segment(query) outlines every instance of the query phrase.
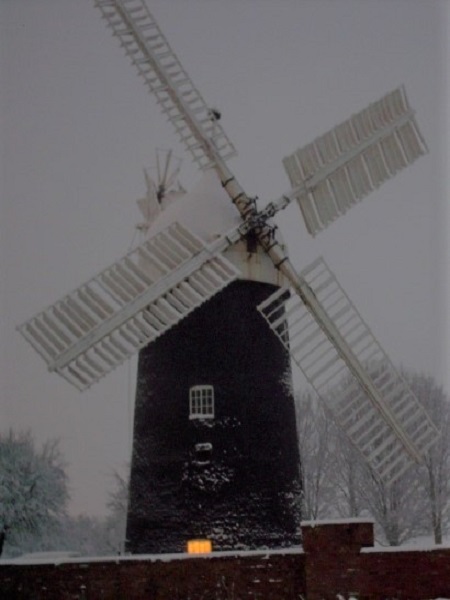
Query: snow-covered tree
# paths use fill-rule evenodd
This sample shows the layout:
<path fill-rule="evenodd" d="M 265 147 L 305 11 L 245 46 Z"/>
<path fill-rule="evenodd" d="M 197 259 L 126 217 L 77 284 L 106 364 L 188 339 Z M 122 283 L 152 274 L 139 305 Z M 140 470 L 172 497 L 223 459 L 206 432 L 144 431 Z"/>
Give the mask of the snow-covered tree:
<path fill-rule="evenodd" d="M 104 518 L 82 514 L 76 516 L 66 515 L 62 516 L 54 523 L 43 531 L 20 537 L 20 553 L 27 553 L 53 551 L 62 552 L 69 551 L 77 553 L 83 556 L 104 556 L 113 554 L 110 547 Z"/>
<path fill-rule="evenodd" d="M 13 552 L 27 542 L 33 536 L 48 534 L 51 529 L 58 526 L 59 519 L 65 514 L 66 505 L 69 498 L 65 465 L 57 440 L 47 441 L 40 450 L 36 450 L 33 438 L 30 432 L 15 433 L 11 431 L 0 436 L 0 556 L 6 543 Z"/>

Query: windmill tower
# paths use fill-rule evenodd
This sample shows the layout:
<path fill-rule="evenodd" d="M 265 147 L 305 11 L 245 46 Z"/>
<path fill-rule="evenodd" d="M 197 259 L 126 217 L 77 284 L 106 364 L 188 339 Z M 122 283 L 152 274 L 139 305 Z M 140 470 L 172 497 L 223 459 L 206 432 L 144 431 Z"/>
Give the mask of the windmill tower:
<path fill-rule="evenodd" d="M 296 200 L 310 234 L 317 234 L 373 190 L 427 151 L 403 89 L 399 88 L 283 160 L 293 188 L 260 210 L 234 177 L 226 161 L 236 153 L 218 120 L 196 89 L 142 0 L 96 0 L 95 4 L 204 175 L 196 188 L 176 201 L 157 193 L 149 179 L 147 201 L 149 238 L 129 254 L 20 327 L 21 332 L 56 372 L 80 389 L 87 388 L 134 353 L 140 351 L 128 534 L 130 551 L 180 550 L 189 537 L 210 536 L 218 548 L 286 545 L 295 541 L 295 497 L 298 491 L 298 461 L 292 399 L 286 382 L 290 379 L 288 355 L 292 358 L 366 461 L 383 481 L 392 482 L 415 460 L 419 461 L 438 435 L 430 419 L 401 378 L 322 258 L 297 274 L 271 218 Z"/>
<path fill-rule="evenodd" d="M 267 328 L 261 328 L 261 318 L 255 308 L 281 286 L 283 280 L 252 235 L 248 235 L 223 253 L 231 269 L 239 269 L 239 278 L 139 353 L 129 511 L 127 529 L 128 548 L 134 552 L 181 551 L 189 538 L 206 537 L 212 539 L 215 548 L 282 546 L 298 543 L 299 512 L 294 499 L 300 500 L 300 473 L 289 355 Z M 236 224 L 236 210 L 229 202 L 213 171 L 208 170 L 193 190 L 174 199 L 168 194 L 158 215 L 148 229 L 150 236 L 171 226 L 175 217 L 208 244 Z M 197 286 L 209 283 L 199 277 Z"/>

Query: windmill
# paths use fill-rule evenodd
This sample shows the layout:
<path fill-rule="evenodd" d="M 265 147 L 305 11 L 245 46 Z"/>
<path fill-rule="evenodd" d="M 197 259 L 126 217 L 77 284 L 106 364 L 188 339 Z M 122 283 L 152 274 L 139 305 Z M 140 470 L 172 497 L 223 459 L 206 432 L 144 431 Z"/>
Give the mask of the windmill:
<path fill-rule="evenodd" d="M 140 351 L 128 534 L 131 551 L 148 551 L 169 539 L 168 548 L 178 548 L 187 535 L 209 535 L 221 547 L 239 544 L 254 546 L 290 544 L 295 537 L 295 509 L 288 504 L 298 490 L 298 462 L 292 400 L 282 381 L 290 378 L 286 356 L 291 356 L 359 452 L 381 479 L 391 484 L 415 460 L 419 461 L 438 435 L 429 418 L 399 375 L 322 258 L 297 274 L 272 221 L 275 214 L 296 200 L 310 234 L 314 236 L 396 173 L 427 151 L 403 88 L 399 88 L 283 160 L 292 188 L 261 210 L 235 179 L 226 162 L 236 151 L 220 125 L 219 114 L 204 102 L 142 0 L 96 0 L 95 4 L 204 175 L 199 185 L 177 205 L 172 203 L 159 212 L 154 201 L 158 187 L 147 179 L 149 204 L 158 213 L 146 242 L 20 327 L 20 331 L 53 370 L 83 391 L 135 353 Z M 241 424 L 244 416 L 255 436 L 243 443 Z M 240 389 L 227 389 L 224 380 L 239 374 Z M 194 339 L 197 355 L 182 345 L 200 331 L 204 337 Z M 249 480 L 242 497 L 236 484 L 236 469 L 241 468 L 239 483 Z M 236 413 L 221 414 L 223 396 Z M 179 453 L 188 446 L 193 456 L 180 462 Z M 206 365 L 220 373 L 197 370 Z M 222 350 L 220 355 L 211 355 L 211 348 Z M 232 453 L 231 460 L 215 460 Z M 237 339 L 236 328 L 246 327 Z"/>

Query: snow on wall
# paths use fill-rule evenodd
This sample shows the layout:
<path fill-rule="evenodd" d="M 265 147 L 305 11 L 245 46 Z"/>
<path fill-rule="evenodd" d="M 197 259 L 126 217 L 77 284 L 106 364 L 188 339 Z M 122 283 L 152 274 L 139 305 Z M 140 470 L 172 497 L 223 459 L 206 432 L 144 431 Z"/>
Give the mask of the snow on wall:
<path fill-rule="evenodd" d="M 373 543 L 373 526 L 369 523 L 352 521 L 304 526 L 305 547 L 266 552 L 216 552 L 206 555 L 155 555 L 83 558 L 63 558 L 59 561 L 48 562 L 44 559 L 32 559 L 0 561 L 0 588 L 4 598 L 15 597 L 41 599 L 101 598 L 109 600 L 125 597 L 129 600 L 191 598 L 222 600 L 243 597 L 271 600 L 297 600 L 302 597 L 311 600 L 361 599 L 368 600 L 448 600 L 450 596 L 450 548 L 436 547 L 431 551 L 408 553 L 397 549 L 387 553 L 374 548 L 372 552 L 362 551 L 362 544 Z"/>

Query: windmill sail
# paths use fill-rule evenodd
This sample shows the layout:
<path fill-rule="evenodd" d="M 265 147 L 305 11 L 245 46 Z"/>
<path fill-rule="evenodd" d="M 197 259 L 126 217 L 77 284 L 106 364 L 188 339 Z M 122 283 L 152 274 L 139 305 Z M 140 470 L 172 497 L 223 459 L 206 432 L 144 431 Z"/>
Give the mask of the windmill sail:
<path fill-rule="evenodd" d="M 19 327 L 21 333 L 46 361 L 49 370 L 57 372 L 80 390 L 87 388 L 178 322 L 193 310 L 238 277 L 239 271 L 217 251 L 206 248 L 200 239 L 177 222 L 141 245 L 83 285 Z"/>
<path fill-rule="evenodd" d="M 378 396 L 375 402 L 351 372 L 346 362 L 298 295 L 290 292 L 288 288 L 281 288 L 257 308 L 279 338 L 316 392 L 333 415 L 337 423 L 379 476 L 388 483 L 396 479 L 410 464 L 412 455 L 416 460 L 435 442 L 438 433 L 427 413 L 400 376 L 324 261 L 320 258 L 302 271 L 301 276 L 309 285 L 315 296 L 366 373 Z"/>
<path fill-rule="evenodd" d="M 414 114 L 408 102 L 404 88 L 400 87 L 345 121 L 303 148 L 282 160 L 294 190 L 293 195 L 299 204 L 308 232 L 314 236 L 396 173 L 410 164 L 427 151 L 426 146 L 414 118 Z"/>
<path fill-rule="evenodd" d="M 200 168 L 204 169 L 214 165 L 214 160 L 207 150 L 206 140 L 210 140 L 220 157 L 225 160 L 236 154 L 234 147 L 226 135 L 216 118 L 212 118 L 212 112 L 188 76 L 143 0 L 95 0 L 96 5 L 111 29 L 152 94 L 154 94 L 163 112 L 174 127 L 180 139 Z"/>

